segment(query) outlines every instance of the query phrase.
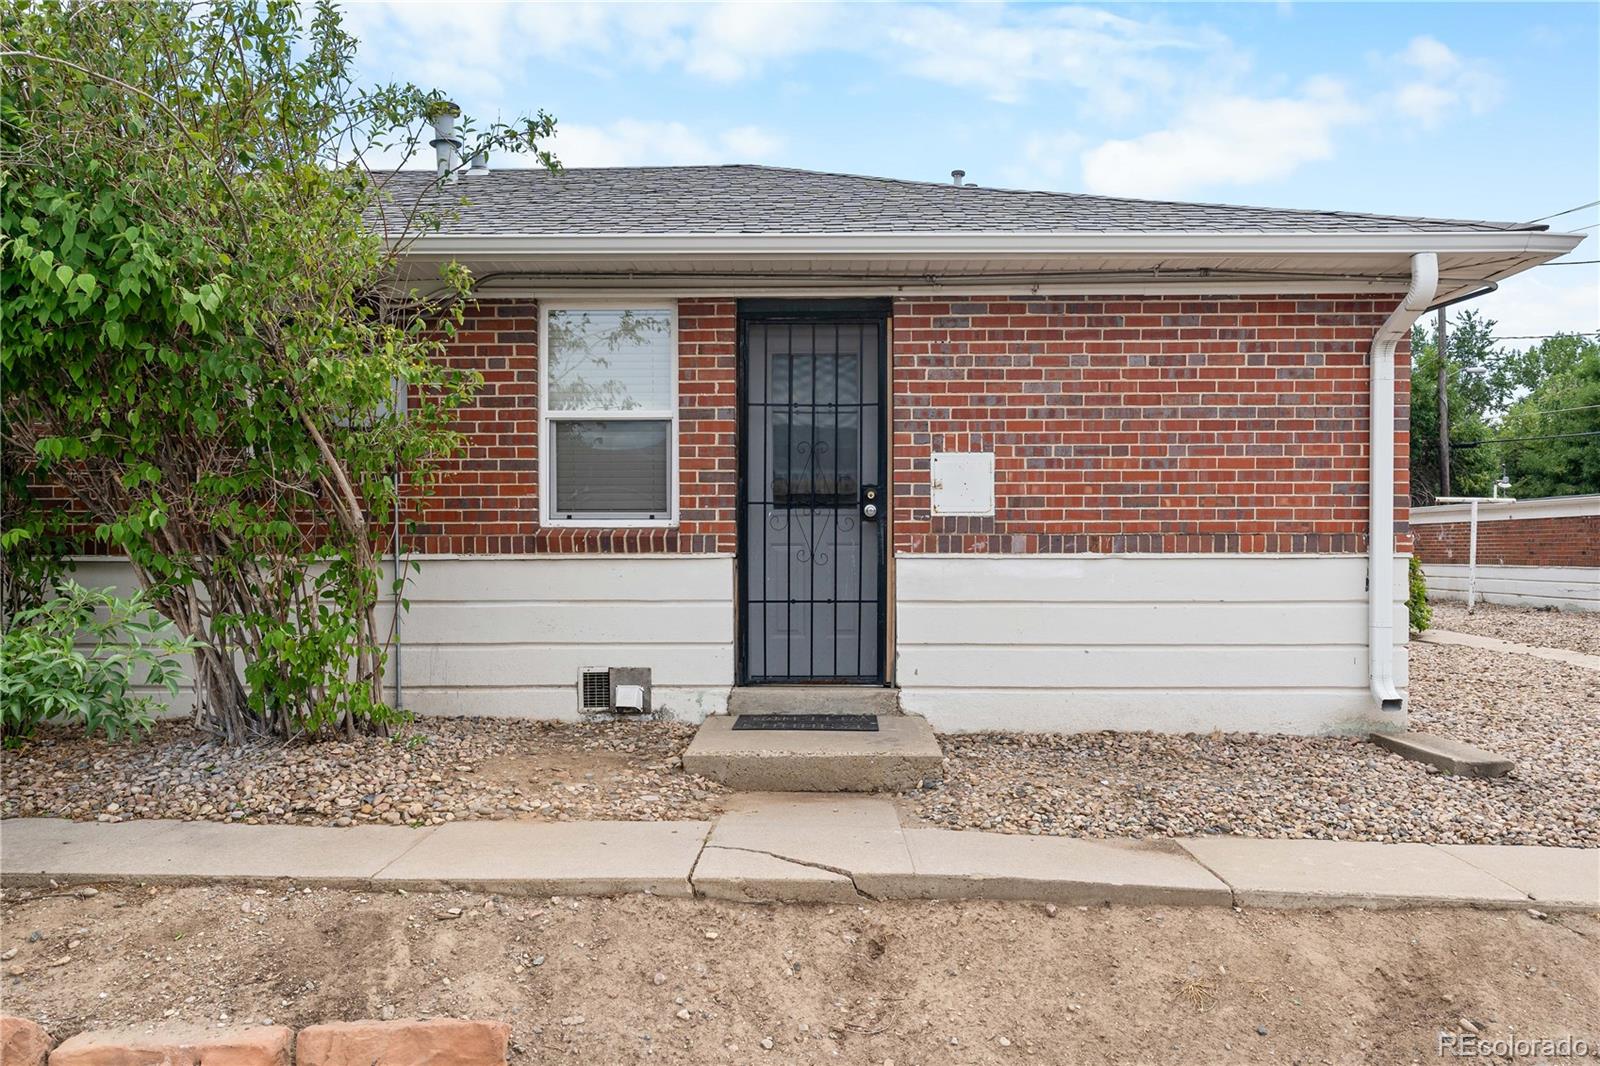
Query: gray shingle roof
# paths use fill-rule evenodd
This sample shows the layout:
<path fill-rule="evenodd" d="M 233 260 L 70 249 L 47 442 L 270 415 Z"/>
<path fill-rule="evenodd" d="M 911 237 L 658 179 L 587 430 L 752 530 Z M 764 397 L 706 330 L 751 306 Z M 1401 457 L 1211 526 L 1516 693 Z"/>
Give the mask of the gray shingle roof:
<path fill-rule="evenodd" d="M 872 234 L 932 232 L 1141 232 L 1380 233 L 1545 230 L 1539 225 L 1129 199 L 1080 194 L 965 186 L 751 165 L 575 168 L 556 174 L 534 169 L 506 169 L 467 178 L 430 192 L 431 171 L 400 171 L 386 178 L 397 205 L 411 203 L 421 194 L 425 203 L 452 207 L 467 199 L 444 223 L 441 233 L 462 235 L 699 234 Z"/>

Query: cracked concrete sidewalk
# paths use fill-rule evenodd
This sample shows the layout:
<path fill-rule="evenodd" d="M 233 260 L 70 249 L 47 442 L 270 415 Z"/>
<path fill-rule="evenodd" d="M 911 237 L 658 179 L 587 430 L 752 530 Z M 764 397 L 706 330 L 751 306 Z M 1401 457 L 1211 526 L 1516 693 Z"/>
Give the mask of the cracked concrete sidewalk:
<path fill-rule="evenodd" d="M 863 898 L 1025 900 L 1086 906 L 1099 903 L 1340 907 L 1462 906 L 1600 910 L 1600 850 L 1507 846 L 1469 846 L 1215 837 L 1168 840 L 1115 840 L 1025 836 L 902 826 L 893 801 L 882 796 L 748 793 L 730 797 L 728 810 L 715 822 L 460 822 L 433 828 L 252 826 L 166 821 L 83 823 L 44 818 L 0 821 L 0 872 L 8 884 L 128 880 L 188 882 L 288 879 L 298 883 L 419 889 L 463 888 L 528 895 L 607 895 L 635 893 L 759 902 L 854 902 Z"/>

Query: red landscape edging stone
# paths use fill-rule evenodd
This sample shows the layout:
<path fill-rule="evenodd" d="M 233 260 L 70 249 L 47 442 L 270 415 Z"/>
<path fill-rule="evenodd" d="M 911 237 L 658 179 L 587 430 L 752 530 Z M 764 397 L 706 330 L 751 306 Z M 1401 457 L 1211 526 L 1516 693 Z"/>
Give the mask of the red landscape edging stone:
<path fill-rule="evenodd" d="M 54 1042 L 48 1032 L 32 1021 L 14 1016 L 0 1015 L 0 1066 L 43 1066 Z"/>
<path fill-rule="evenodd" d="M 503 1066 L 507 1058 L 510 1026 L 498 1021 L 447 1019 L 389 1021 L 370 1020 L 314 1025 L 300 1031 L 296 1044 L 296 1066 Z"/>
<path fill-rule="evenodd" d="M 289 1066 L 293 1030 L 286 1026 L 263 1026 L 224 1030 L 207 1030 L 190 1027 L 146 1032 L 129 1029 L 88 1031 L 67 1039 L 49 1055 L 49 1066 Z"/>

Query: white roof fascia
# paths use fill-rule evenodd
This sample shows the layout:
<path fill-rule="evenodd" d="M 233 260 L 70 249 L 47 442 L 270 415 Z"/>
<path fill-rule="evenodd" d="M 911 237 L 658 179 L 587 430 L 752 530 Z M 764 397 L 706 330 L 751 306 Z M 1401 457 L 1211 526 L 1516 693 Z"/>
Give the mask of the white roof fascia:
<path fill-rule="evenodd" d="M 912 254 L 968 255 L 1137 254 L 1164 255 L 1359 254 L 1410 254 L 1421 249 L 1441 253 L 1518 253 L 1554 257 L 1573 250 L 1585 235 L 1524 231 L 1353 233 L 1086 233 L 1082 232 L 1002 233 L 948 232 L 864 234 L 723 234 L 423 235 L 412 240 L 405 249 L 409 254 L 443 256 L 634 256 L 645 254 L 724 256 L 801 255 L 810 256 L 888 256 Z"/>

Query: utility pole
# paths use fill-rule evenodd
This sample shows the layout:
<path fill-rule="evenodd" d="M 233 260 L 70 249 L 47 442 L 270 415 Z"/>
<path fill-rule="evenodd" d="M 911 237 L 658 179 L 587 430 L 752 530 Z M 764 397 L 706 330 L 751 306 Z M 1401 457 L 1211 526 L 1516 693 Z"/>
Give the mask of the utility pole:
<path fill-rule="evenodd" d="M 1437 413 L 1440 481 L 1439 496 L 1450 496 L 1451 490 L 1448 384 L 1448 343 L 1446 310 L 1442 307 L 1437 311 L 1436 350 L 1438 365 L 1437 388 Z"/>

